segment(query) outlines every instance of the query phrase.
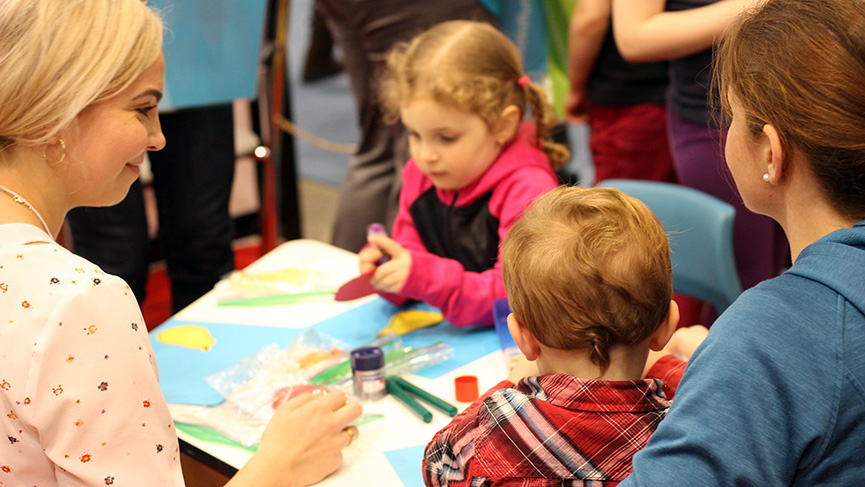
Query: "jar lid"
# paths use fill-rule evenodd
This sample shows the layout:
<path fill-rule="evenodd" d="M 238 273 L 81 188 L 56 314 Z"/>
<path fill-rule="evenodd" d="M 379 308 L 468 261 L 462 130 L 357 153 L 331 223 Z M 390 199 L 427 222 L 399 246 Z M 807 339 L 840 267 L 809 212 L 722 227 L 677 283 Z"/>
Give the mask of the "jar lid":
<path fill-rule="evenodd" d="M 378 347 L 362 347 L 354 350 L 350 353 L 352 370 L 358 371 L 367 371 L 380 369 L 384 367 L 385 363 L 383 351 Z"/>

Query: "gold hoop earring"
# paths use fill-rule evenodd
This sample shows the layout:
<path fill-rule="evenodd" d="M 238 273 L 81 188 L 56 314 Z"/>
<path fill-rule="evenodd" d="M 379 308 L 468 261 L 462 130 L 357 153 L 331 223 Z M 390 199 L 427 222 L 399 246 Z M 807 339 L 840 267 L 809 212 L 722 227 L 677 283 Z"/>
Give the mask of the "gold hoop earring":
<path fill-rule="evenodd" d="M 62 138 L 58 138 L 61 147 L 62 153 L 60 157 L 57 161 L 48 161 L 47 150 L 48 145 L 47 144 L 43 147 L 42 154 L 43 160 L 52 166 L 56 166 L 64 161 L 66 156 L 66 148 L 64 140 Z"/>

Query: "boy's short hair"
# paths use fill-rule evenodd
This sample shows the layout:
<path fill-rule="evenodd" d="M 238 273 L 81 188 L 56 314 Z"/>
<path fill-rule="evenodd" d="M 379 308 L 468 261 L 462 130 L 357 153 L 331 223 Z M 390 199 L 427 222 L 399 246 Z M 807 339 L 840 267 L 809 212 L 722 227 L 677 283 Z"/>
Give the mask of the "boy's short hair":
<path fill-rule="evenodd" d="M 609 350 L 615 344 L 633 345 L 650 337 L 666 317 L 672 295 L 672 274 L 668 240 L 659 220 L 642 202 L 613 188 L 561 186 L 537 198 L 509 231 L 503 243 L 503 277 L 511 308 L 517 320 L 525 325 L 539 342 L 551 348 L 569 350 L 590 349 L 592 361 L 605 371 L 609 365 Z"/>

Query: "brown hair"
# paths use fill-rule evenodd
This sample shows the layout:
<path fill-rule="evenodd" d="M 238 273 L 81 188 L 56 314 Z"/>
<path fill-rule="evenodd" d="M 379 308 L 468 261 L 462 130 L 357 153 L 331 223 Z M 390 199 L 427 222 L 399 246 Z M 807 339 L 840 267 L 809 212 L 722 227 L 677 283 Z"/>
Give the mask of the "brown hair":
<path fill-rule="evenodd" d="M 857 0 L 771 0 L 760 7 L 742 14 L 728 30 L 716 56 L 715 82 L 719 87 L 720 100 L 725 115 L 731 114 L 727 94 L 733 93 L 744 107 L 745 121 L 753 134 L 759 134 L 766 123 L 776 127 L 785 151 L 799 150 L 809 162 L 811 171 L 821 183 L 824 195 L 844 216 L 856 219 L 865 218 L 865 2 Z"/>
<path fill-rule="evenodd" d="M 615 344 L 633 345 L 650 337 L 666 317 L 672 295 L 672 277 L 669 245 L 662 226 L 655 215 L 640 201 L 613 188 L 561 186 L 539 197 L 509 231 L 503 243 L 503 275 L 510 305 L 517 320 L 524 324 L 539 342 L 552 348 L 569 350 L 590 349 L 592 361 L 605 370 L 610 364 L 609 350 Z"/>
<path fill-rule="evenodd" d="M 429 97 L 440 103 L 477 114 L 491 128 L 505 107 L 515 105 L 525 116 L 527 105 L 531 110 L 538 142 L 547 155 L 554 169 L 560 169 L 570 156 L 564 145 L 552 142 L 550 134 L 557 117 L 554 110 L 547 102 L 545 92 L 535 82 L 522 86 L 519 82 L 523 74 L 519 52 L 511 41 L 494 27 L 483 22 L 459 20 L 443 22 L 422 33 L 409 42 L 396 45 L 389 54 L 386 69 L 381 80 L 380 97 L 387 121 L 393 122 L 399 119 L 399 108 L 418 96 Z"/>

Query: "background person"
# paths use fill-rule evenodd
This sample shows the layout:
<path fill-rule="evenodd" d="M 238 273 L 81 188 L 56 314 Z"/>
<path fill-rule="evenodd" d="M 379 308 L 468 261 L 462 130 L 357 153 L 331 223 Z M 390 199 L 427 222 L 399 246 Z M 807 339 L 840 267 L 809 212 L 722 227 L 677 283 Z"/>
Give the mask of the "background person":
<path fill-rule="evenodd" d="M 402 168 L 410 157 L 404 129 L 400 123 L 388 124 L 382 120 L 383 112 L 378 101 L 378 83 L 388 53 L 397 43 L 408 41 L 425 30 L 443 21 L 459 19 L 491 21 L 492 17 L 478 0 L 440 0 L 433 2 L 422 0 L 316 0 L 316 8 L 323 13 L 334 40 L 342 52 L 343 65 L 351 83 L 361 134 L 357 152 L 351 158 L 345 178 L 341 186 L 332 239 L 332 244 L 356 253 L 366 245 L 366 228 L 371 223 L 384 222 L 389 230 L 398 210 Z"/>
<path fill-rule="evenodd" d="M 736 207 L 733 235 L 734 254 L 738 273 L 744 290 L 777 275 L 788 262 L 789 254 L 783 233 L 778 225 L 768 217 L 748 210 L 733 185 L 721 151 L 724 133 L 718 123 L 719 117 L 711 102 L 712 48 L 721 38 L 723 30 L 739 11 L 762 0 L 613 0 L 613 24 L 616 43 L 624 58 L 632 62 L 669 60 L 670 85 L 667 92 L 668 130 L 677 177 L 680 183 L 707 193 Z"/>

